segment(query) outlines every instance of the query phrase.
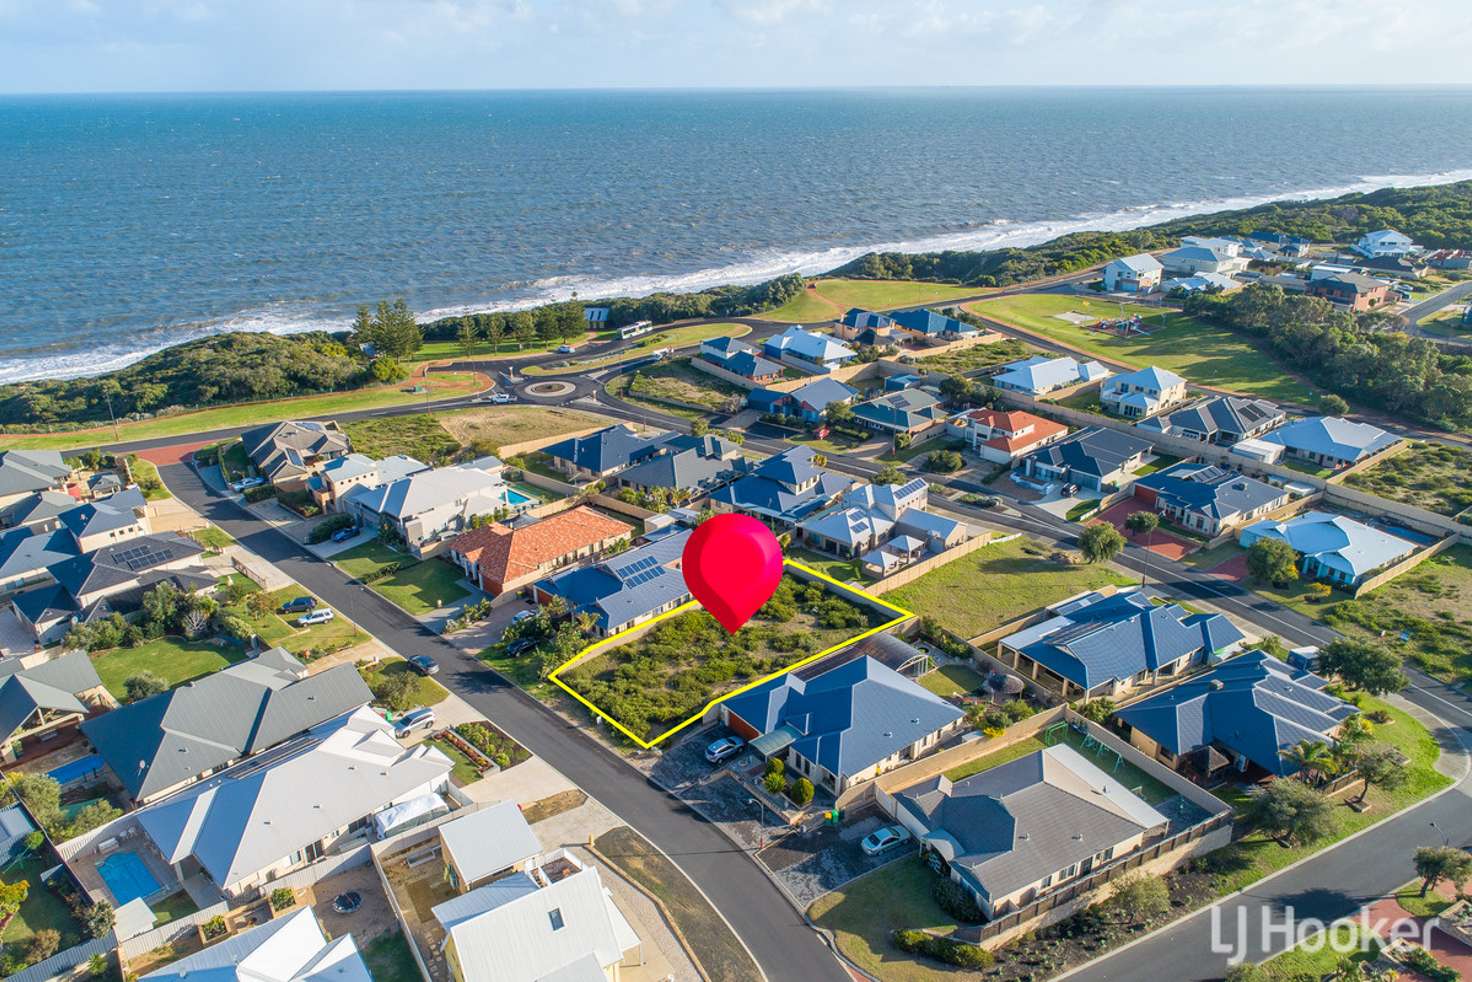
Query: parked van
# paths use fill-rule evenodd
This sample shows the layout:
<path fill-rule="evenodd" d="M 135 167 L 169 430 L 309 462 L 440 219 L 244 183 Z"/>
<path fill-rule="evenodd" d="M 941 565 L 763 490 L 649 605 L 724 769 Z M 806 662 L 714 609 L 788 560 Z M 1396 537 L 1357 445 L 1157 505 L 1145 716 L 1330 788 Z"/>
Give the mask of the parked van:
<path fill-rule="evenodd" d="M 435 726 L 435 715 L 433 709 L 426 707 L 421 707 L 407 713 L 398 719 L 394 725 L 395 736 L 401 738 L 405 737 L 421 729 L 432 730 Z"/>

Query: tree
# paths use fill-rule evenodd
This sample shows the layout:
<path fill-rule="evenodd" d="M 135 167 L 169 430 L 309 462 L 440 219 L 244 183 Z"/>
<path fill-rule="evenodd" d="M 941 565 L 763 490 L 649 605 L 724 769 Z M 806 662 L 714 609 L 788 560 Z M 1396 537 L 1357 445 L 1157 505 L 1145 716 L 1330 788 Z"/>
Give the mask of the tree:
<path fill-rule="evenodd" d="M 29 883 L 25 880 L 20 880 L 10 884 L 0 883 L 0 922 L 6 921 L 18 911 L 29 895 Z"/>
<path fill-rule="evenodd" d="M 1147 534 L 1152 533 L 1160 526 L 1160 520 L 1158 514 L 1152 511 L 1136 511 L 1129 515 L 1125 522 L 1127 529 L 1134 534 Z"/>
<path fill-rule="evenodd" d="M 370 680 L 370 686 L 375 698 L 392 710 L 401 712 L 413 708 L 417 687 L 416 680 L 410 672 L 405 671 L 379 673 Z"/>
<path fill-rule="evenodd" d="M 1112 524 L 1102 522 L 1088 527 L 1079 535 L 1079 544 L 1085 558 L 1090 564 L 1110 560 L 1125 548 L 1125 539 Z"/>
<path fill-rule="evenodd" d="M 1318 740 L 1303 740 L 1287 749 L 1279 751 L 1280 756 L 1295 766 L 1295 770 L 1302 772 L 1306 779 L 1311 779 L 1316 783 L 1320 783 L 1331 764 L 1332 753 L 1328 744 Z"/>
<path fill-rule="evenodd" d="M 88 962 L 88 974 L 94 978 L 100 978 L 108 973 L 110 966 L 109 962 L 106 956 L 100 953 L 92 956 Z"/>
<path fill-rule="evenodd" d="M 1414 854 L 1414 869 L 1423 880 L 1419 895 L 1424 898 L 1443 879 L 1459 886 L 1472 875 L 1472 855 L 1462 849 L 1450 846 L 1419 847 Z"/>
<path fill-rule="evenodd" d="M 26 956 L 28 961 L 33 965 L 46 960 L 55 954 L 60 948 L 61 935 L 57 930 L 49 928 L 42 928 L 33 934 L 27 947 Z"/>
<path fill-rule="evenodd" d="M 1349 686 L 1375 695 L 1400 691 L 1409 684 L 1409 680 L 1402 670 L 1402 657 L 1372 641 L 1340 637 L 1321 650 L 1318 667 L 1322 673 L 1336 675 Z"/>
<path fill-rule="evenodd" d="M 1252 799 L 1248 809 L 1248 819 L 1261 831 L 1289 845 L 1299 842 L 1308 842 L 1319 838 L 1331 831 L 1333 819 L 1333 806 L 1327 797 L 1302 782 L 1290 779 L 1272 781 Z"/>
<path fill-rule="evenodd" d="M 1279 539 L 1260 538 L 1247 549 L 1247 565 L 1249 573 L 1255 580 L 1282 587 L 1298 580 L 1297 554 L 1286 541 Z"/>
<path fill-rule="evenodd" d="M 406 378 L 408 373 L 399 360 L 391 355 L 381 355 L 374 358 L 370 364 L 370 374 L 375 381 L 381 384 L 388 384 L 400 381 Z"/>
<path fill-rule="evenodd" d="M 1170 908 L 1170 898 L 1169 889 L 1165 881 L 1159 877 L 1135 874 L 1121 880 L 1107 903 L 1110 909 L 1117 913 L 1121 920 L 1130 923 L 1146 922 L 1167 912 Z"/>
<path fill-rule="evenodd" d="M 1363 803 L 1372 785 L 1391 790 L 1404 784 L 1407 778 L 1401 756 L 1395 748 L 1381 742 L 1368 742 L 1353 745 L 1348 756 L 1347 763 L 1355 769 L 1364 785 L 1355 800 Z"/>
<path fill-rule="evenodd" d="M 835 426 L 853 421 L 853 408 L 848 402 L 836 401 L 829 404 L 824 411 L 825 421 Z"/>
<path fill-rule="evenodd" d="M 537 327 L 536 320 L 531 312 L 523 310 L 514 312 L 510 319 L 510 332 L 517 343 L 518 351 L 522 350 L 525 344 L 535 340 L 537 336 Z"/>
<path fill-rule="evenodd" d="M 929 452 L 926 461 L 926 469 L 935 472 L 948 473 L 960 470 L 964 463 L 962 456 L 959 452 L 949 449 L 939 449 Z"/>
<path fill-rule="evenodd" d="M 135 702 L 156 694 L 163 692 L 167 689 L 167 685 L 163 679 L 151 672 L 145 670 L 132 675 L 125 679 L 124 684 L 125 695 L 128 702 Z"/>
<path fill-rule="evenodd" d="M 44 828 L 51 829 L 58 825 L 62 817 L 60 798 L 60 785 L 56 780 L 43 774 L 29 773 L 11 776 L 11 785 L 14 791 L 25 803 L 33 818 Z"/>
<path fill-rule="evenodd" d="M 246 608 L 252 617 L 265 617 L 272 612 L 273 605 L 270 595 L 263 590 L 255 590 L 246 595 Z"/>
<path fill-rule="evenodd" d="M 793 785 L 791 791 L 791 798 L 800 806 L 804 806 L 810 803 L 814 796 L 814 787 L 811 781 L 806 777 L 799 777 Z"/>
<path fill-rule="evenodd" d="M 100 938 L 106 936 L 108 932 L 112 930 L 115 922 L 115 914 L 114 909 L 108 901 L 102 900 L 88 906 L 83 913 L 84 924 L 88 934 L 94 938 Z"/>
<path fill-rule="evenodd" d="M 1349 405 L 1343 397 L 1333 393 L 1326 393 L 1318 399 L 1318 409 L 1325 416 L 1342 416 L 1349 411 Z"/>
<path fill-rule="evenodd" d="M 876 485 L 886 485 L 901 484 L 905 482 L 905 475 L 895 464 L 886 464 L 872 477 L 872 483 Z"/>
<path fill-rule="evenodd" d="M 1106 697 L 1100 697 L 1083 703 L 1077 709 L 1080 715 L 1096 723 L 1103 724 L 1115 713 L 1116 707 L 1114 701 Z"/>
<path fill-rule="evenodd" d="M 486 320 L 486 336 L 493 353 L 497 352 L 506 332 L 506 317 L 501 314 L 492 314 Z"/>
<path fill-rule="evenodd" d="M 461 316 L 457 330 L 457 340 L 464 354 L 468 357 L 472 354 L 479 335 L 475 320 L 470 315 Z"/>

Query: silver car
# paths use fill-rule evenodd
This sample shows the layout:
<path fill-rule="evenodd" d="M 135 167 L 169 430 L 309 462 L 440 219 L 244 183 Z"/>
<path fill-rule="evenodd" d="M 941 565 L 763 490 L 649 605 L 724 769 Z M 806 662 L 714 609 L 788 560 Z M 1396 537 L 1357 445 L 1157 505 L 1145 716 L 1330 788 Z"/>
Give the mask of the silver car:
<path fill-rule="evenodd" d="M 904 826 L 896 824 L 882 827 L 867 835 L 861 842 L 861 849 L 866 855 L 876 856 L 899 846 L 911 839 L 911 834 Z"/>

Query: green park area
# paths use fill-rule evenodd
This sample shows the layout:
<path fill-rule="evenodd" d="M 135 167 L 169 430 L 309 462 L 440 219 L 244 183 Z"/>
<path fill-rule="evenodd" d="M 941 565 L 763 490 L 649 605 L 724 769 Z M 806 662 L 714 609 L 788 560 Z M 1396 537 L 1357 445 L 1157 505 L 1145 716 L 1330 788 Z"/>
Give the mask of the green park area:
<path fill-rule="evenodd" d="M 459 600 L 469 594 L 461 584 L 462 574 L 456 567 L 437 559 L 417 560 L 406 553 L 399 552 L 374 539 L 335 555 L 332 561 L 346 574 L 365 583 L 370 589 L 412 615 L 422 615 Z"/>
<path fill-rule="evenodd" d="M 1068 565 L 1051 557 L 1051 550 L 1023 536 L 988 545 L 948 563 L 885 595 L 887 600 L 924 617 L 933 618 L 939 626 L 963 638 L 972 638 L 1042 607 L 1074 595 L 1111 584 L 1124 585 L 1136 582 L 1106 565 Z"/>
<path fill-rule="evenodd" d="M 720 337 L 743 337 L 752 330 L 748 325 L 731 322 L 687 325 L 665 328 L 640 338 L 633 344 L 610 354 L 585 357 L 570 356 L 564 361 L 526 367 L 525 375 L 581 374 L 609 367 L 619 363 L 647 356 L 651 351 L 664 348 L 673 349 L 696 346 L 704 341 Z"/>
<path fill-rule="evenodd" d="M 1303 404 L 1311 401 L 1317 390 L 1282 367 L 1270 353 L 1224 327 L 1207 324 L 1174 311 L 1148 306 L 1062 294 L 1019 294 L 965 305 L 968 311 L 1052 339 L 1097 357 L 1140 368 L 1152 365 L 1173 371 L 1192 382 L 1282 402 Z M 1093 330 L 1060 314 L 1093 318 L 1114 319 L 1141 315 L 1148 335 L 1121 337 Z"/>
<path fill-rule="evenodd" d="M 1344 479 L 1345 485 L 1385 498 L 1419 507 L 1453 518 L 1472 507 L 1472 451 L 1449 445 L 1414 441 L 1404 450 Z"/>
<path fill-rule="evenodd" d="M 1465 340 L 1472 339 L 1472 325 L 1464 322 L 1465 304 L 1452 304 L 1419 319 L 1417 326 L 1426 333 L 1434 336 Z"/>
<path fill-rule="evenodd" d="M 483 389 L 487 383 L 484 377 L 473 373 L 435 373 L 422 380 L 286 399 L 238 404 L 191 412 L 172 414 L 146 420 L 119 423 L 118 427 L 100 426 L 42 434 L 0 434 L 0 449 L 58 449 L 177 436 L 288 419 L 312 418 L 356 411 L 391 407 L 419 402 L 468 396 Z M 425 386 L 428 392 L 409 392 L 416 386 Z"/>
<path fill-rule="evenodd" d="M 407 362 L 442 361 L 467 358 L 478 359 L 513 359 L 548 352 L 556 349 L 565 343 L 578 347 L 601 336 L 596 332 L 587 332 L 582 336 L 565 340 L 558 338 L 548 340 L 534 339 L 522 343 L 504 336 L 496 345 L 482 338 L 468 348 L 457 340 L 427 341 L 415 352 L 403 360 Z M 616 332 L 606 336 L 617 337 Z"/>
<path fill-rule="evenodd" d="M 852 306 L 875 311 L 974 297 L 990 292 L 984 288 L 899 280 L 820 279 L 810 281 L 802 292 L 783 306 L 759 315 L 762 319 L 788 323 L 813 323 L 837 320 Z"/>

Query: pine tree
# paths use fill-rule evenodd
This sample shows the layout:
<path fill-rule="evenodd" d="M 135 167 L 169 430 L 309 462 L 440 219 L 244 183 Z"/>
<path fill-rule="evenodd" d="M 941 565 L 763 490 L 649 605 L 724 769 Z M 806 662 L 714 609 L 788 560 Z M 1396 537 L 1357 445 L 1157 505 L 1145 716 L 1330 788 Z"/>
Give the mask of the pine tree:
<path fill-rule="evenodd" d="M 460 318 L 457 334 L 457 339 L 464 353 L 468 358 L 473 352 L 475 344 L 478 339 L 478 332 L 476 324 L 472 317 L 467 315 Z"/>

